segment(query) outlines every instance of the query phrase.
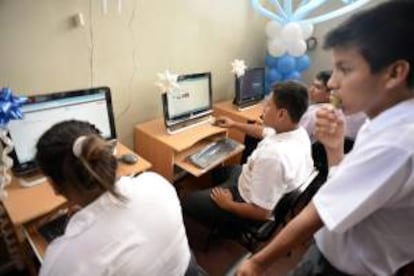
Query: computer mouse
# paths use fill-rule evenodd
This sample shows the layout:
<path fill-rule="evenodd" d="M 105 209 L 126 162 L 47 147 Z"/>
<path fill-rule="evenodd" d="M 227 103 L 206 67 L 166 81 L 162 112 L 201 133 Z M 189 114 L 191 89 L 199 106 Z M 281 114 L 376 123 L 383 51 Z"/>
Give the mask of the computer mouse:
<path fill-rule="evenodd" d="M 128 164 L 135 164 L 138 160 L 138 156 L 134 154 L 130 153 L 126 153 L 128 154 L 124 154 L 119 157 L 118 160 L 123 163 Z"/>

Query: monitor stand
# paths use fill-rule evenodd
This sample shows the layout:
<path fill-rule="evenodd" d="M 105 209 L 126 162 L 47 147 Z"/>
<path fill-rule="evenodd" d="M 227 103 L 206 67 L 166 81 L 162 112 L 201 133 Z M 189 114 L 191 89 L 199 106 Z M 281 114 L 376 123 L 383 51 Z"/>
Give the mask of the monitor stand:
<path fill-rule="evenodd" d="M 172 135 L 177 133 L 182 132 L 190 128 L 195 128 L 193 127 L 199 126 L 205 124 L 211 123 L 215 120 L 214 119 L 211 115 L 207 115 L 207 116 L 202 117 L 177 124 L 178 125 L 171 126 L 166 128 L 168 134 Z"/>
<path fill-rule="evenodd" d="M 29 174 L 20 175 L 17 177 L 16 178 L 20 186 L 27 188 L 43 183 L 48 180 L 46 178 L 46 177 L 38 171 L 34 171 L 36 172 L 27 173 Z"/>

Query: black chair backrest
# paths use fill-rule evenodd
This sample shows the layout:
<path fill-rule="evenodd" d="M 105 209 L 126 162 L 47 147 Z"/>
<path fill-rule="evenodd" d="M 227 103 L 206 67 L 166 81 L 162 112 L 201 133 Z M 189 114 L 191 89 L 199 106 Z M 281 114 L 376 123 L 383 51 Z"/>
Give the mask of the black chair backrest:
<path fill-rule="evenodd" d="M 250 251 L 254 251 L 257 246 L 259 242 L 267 241 L 273 234 L 279 226 L 285 224 L 290 211 L 292 214 L 295 209 L 300 201 L 303 195 L 307 194 L 309 190 L 313 191 L 315 189 L 311 189 L 319 173 L 316 167 L 306 181 L 295 189 L 288 193 L 283 196 L 279 202 L 278 202 L 273 210 L 274 220 L 267 221 L 260 226 L 249 226 L 244 229 L 243 234 L 243 238 L 244 240 L 242 244 L 244 246 Z M 312 192 L 311 198 L 314 192 Z"/>

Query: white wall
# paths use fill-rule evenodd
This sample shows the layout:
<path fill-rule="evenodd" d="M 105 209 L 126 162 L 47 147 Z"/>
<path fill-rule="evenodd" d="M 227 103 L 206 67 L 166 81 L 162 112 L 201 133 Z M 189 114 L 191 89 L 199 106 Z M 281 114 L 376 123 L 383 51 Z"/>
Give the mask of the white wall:
<path fill-rule="evenodd" d="M 102 0 L 0 0 L 0 86 L 7 85 L 20 94 L 34 94 L 69 90 L 94 86 L 106 85 L 112 88 L 117 129 L 121 141 L 132 147 L 133 127 L 136 123 L 161 116 L 161 105 L 160 94 L 154 85 L 157 73 L 169 69 L 174 72 L 183 73 L 211 71 L 213 75 L 214 101 L 231 98 L 233 93 L 233 77 L 230 64 L 234 58 L 243 58 L 251 66 L 262 66 L 265 52 L 264 19 L 253 12 L 248 1 L 232 0 L 122 0 L 123 7 L 121 15 L 117 10 L 117 0 L 108 0 L 108 13 L 103 15 Z M 73 16 L 80 11 L 85 18 L 85 25 L 82 29 L 74 26 Z"/>
<path fill-rule="evenodd" d="M 0 0 L 0 86 L 9 86 L 15 91 L 25 95 L 69 90 L 94 86 L 106 85 L 112 88 L 117 130 L 121 141 L 132 147 L 133 128 L 136 123 L 161 116 L 161 103 L 159 93 L 154 85 L 157 73 L 169 69 L 174 72 L 183 73 L 211 71 L 213 75 L 213 85 L 214 101 L 229 99 L 233 96 L 234 79 L 230 71 L 230 62 L 236 58 L 242 58 L 251 66 L 263 66 L 266 45 L 264 31 L 265 19 L 254 12 L 248 0 L 122 0 L 123 7 L 121 15 L 117 10 L 117 0 L 108 0 L 108 13 L 103 15 L 102 0 Z M 311 80 L 317 71 L 331 67 L 329 55 L 320 49 L 325 32 L 344 18 L 340 18 L 316 26 L 316 35 L 320 43 L 317 50 L 310 53 L 313 67 L 304 74 L 305 81 Z M 74 26 L 73 16 L 79 12 L 83 14 L 86 25 L 82 28 Z M 341 2 L 331 0 L 327 3 L 333 7 Z M 384 0 L 374 0 L 373 5 Z"/>

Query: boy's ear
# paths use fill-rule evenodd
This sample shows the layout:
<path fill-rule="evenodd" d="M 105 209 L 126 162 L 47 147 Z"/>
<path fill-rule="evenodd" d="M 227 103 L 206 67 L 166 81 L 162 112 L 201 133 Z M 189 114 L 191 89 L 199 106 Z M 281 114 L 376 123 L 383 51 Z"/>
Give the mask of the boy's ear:
<path fill-rule="evenodd" d="M 287 110 L 283 108 L 284 109 L 280 109 L 279 111 L 280 113 L 279 112 L 279 117 L 280 119 L 289 118 L 289 114 Z"/>
<path fill-rule="evenodd" d="M 391 89 L 392 89 L 403 84 L 407 83 L 407 80 L 410 69 L 410 65 L 407 61 L 403 60 L 398 60 L 389 66 L 387 70 L 387 77 L 386 88 Z"/>

